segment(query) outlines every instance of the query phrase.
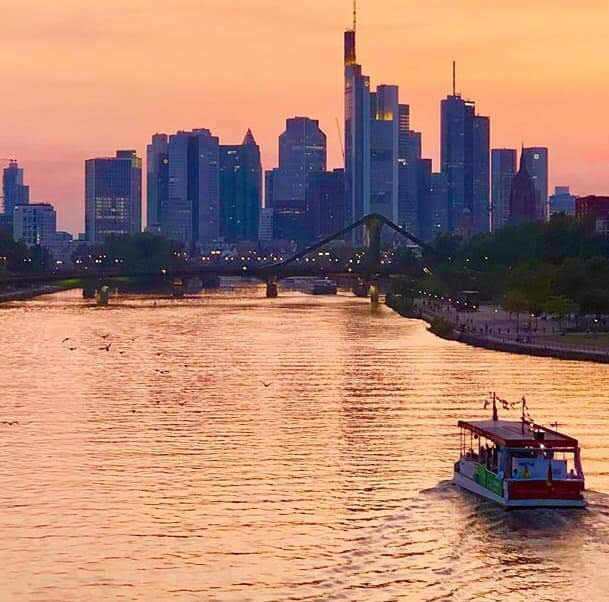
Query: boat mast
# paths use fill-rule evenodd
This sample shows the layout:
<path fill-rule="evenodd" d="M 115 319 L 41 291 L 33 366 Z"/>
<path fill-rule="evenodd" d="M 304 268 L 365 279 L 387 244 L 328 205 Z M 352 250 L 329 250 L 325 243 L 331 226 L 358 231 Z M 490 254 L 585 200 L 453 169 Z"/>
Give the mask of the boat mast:
<path fill-rule="evenodd" d="M 492 419 L 493 421 L 497 421 L 498 419 L 498 415 L 496 401 L 496 394 L 497 393 L 493 392 L 493 412 Z"/>

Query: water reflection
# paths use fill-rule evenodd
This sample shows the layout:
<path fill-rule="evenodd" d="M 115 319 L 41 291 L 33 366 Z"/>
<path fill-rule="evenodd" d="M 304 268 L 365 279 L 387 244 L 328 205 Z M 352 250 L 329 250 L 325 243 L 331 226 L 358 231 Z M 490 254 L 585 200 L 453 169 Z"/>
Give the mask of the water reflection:
<path fill-rule="evenodd" d="M 322 299 L 289 293 L 268 301 L 262 288 L 252 287 L 179 300 L 126 296 L 107 309 L 88 305 L 74 292 L 0 307 L 0 340 L 4 354 L 0 418 L 20 423 L 2 427 L 0 505 L 2 534 L 0 593 L 7 600 L 379 600 L 604 600 L 609 587 L 609 500 L 609 450 L 605 436 L 609 423 L 604 392 L 609 382 L 609 367 L 501 354 L 443 341 L 428 334 L 423 326 L 349 296 Z M 457 418 L 483 418 L 482 401 L 493 388 L 514 399 L 526 393 L 536 420 L 558 422 L 581 441 L 591 504 L 586 511 L 506 511 L 448 484 L 458 447 Z"/>

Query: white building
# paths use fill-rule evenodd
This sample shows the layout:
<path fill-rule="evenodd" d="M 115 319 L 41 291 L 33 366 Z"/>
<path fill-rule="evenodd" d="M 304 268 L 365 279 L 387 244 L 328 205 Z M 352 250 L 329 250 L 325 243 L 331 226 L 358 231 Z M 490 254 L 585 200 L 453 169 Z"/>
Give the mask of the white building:
<path fill-rule="evenodd" d="M 56 213 L 54 207 L 48 203 L 34 203 L 30 204 L 16 205 L 14 209 L 13 218 L 13 233 L 15 241 L 23 241 L 27 246 L 39 245 L 43 247 L 50 247 L 56 242 Z"/>

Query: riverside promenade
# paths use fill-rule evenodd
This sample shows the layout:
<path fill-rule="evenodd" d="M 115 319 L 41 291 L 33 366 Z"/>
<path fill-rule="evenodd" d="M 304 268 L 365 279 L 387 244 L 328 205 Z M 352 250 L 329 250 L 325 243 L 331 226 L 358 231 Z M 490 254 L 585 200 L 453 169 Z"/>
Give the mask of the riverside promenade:
<path fill-rule="evenodd" d="M 513 353 L 570 360 L 589 361 L 609 363 L 609 345 L 602 344 L 607 336 L 599 335 L 599 345 L 578 345 L 576 336 L 562 335 L 560 330 L 575 323 L 565 320 L 560 325 L 557 320 L 536 318 L 531 316 L 516 318 L 497 306 L 481 306 L 478 312 L 458 312 L 446 302 L 426 299 L 416 299 L 412 309 L 406 315 L 424 320 L 431 324 L 433 320 L 441 318 L 452 326 L 452 331 L 447 336 L 434 333 L 447 338 L 478 347 Z M 593 336 L 587 338 L 594 340 Z"/>

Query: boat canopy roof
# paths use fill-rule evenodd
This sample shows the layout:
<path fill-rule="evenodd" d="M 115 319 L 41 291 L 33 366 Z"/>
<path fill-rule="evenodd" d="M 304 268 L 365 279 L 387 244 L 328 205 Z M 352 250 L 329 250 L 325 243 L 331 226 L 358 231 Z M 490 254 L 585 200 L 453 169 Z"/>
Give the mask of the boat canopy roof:
<path fill-rule="evenodd" d="M 459 421 L 458 426 L 486 438 L 503 447 L 535 447 L 540 448 L 542 445 L 547 448 L 577 448 L 579 443 L 576 439 L 552 430 L 546 427 L 525 421 L 523 433 L 521 421 L 484 420 L 482 421 Z"/>

